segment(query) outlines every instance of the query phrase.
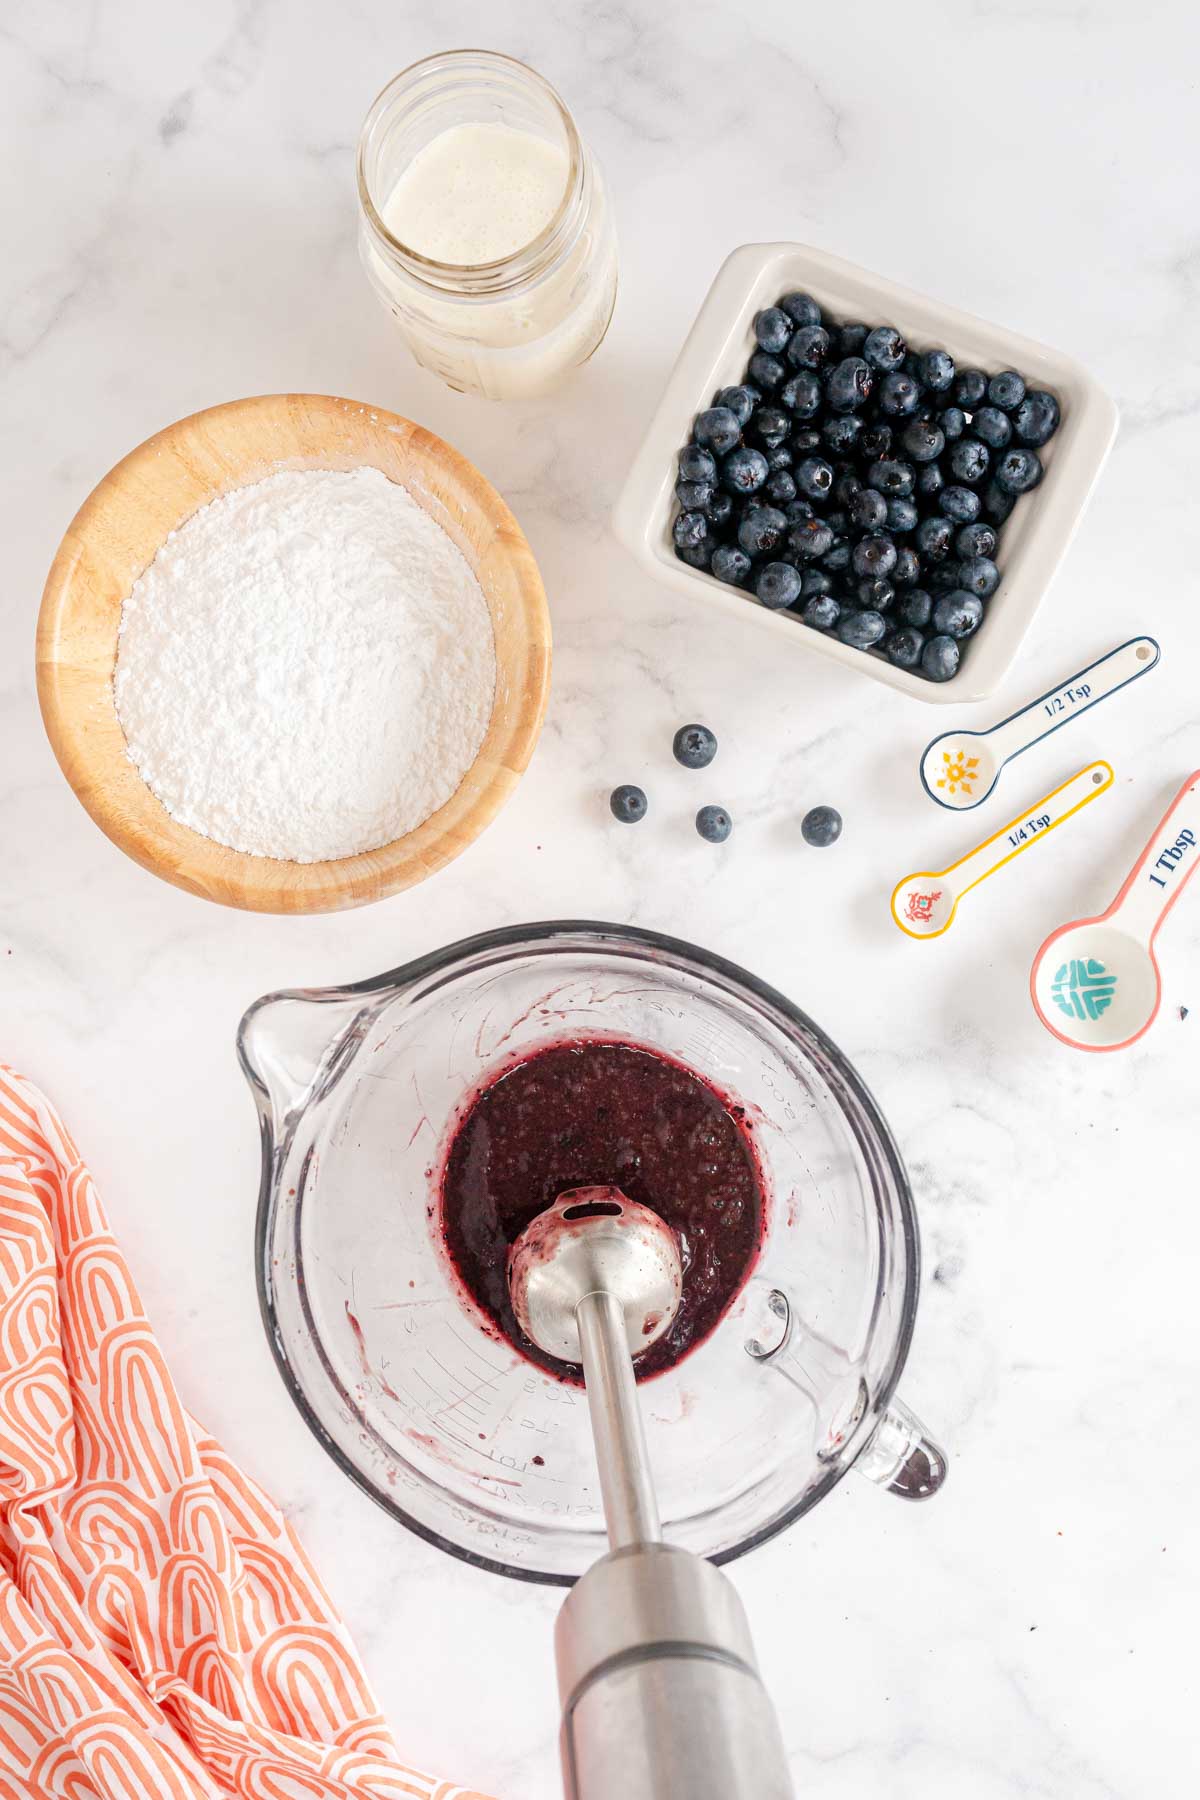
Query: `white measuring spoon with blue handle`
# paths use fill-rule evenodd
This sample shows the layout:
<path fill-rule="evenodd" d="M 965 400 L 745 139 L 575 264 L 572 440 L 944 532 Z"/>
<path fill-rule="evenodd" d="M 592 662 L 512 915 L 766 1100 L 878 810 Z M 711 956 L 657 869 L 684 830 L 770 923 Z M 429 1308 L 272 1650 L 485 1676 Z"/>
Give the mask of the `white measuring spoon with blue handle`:
<path fill-rule="evenodd" d="M 991 795 L 1004 764 L 1155 666 L 1162 654 L 1156 639 L 1146 636 L 1132 639 L 986 731 L 961 730 L 940 735 L 925 750 L 920 763 L 920 778 L 931 799 L 952 810 L 970 810 Z"/>

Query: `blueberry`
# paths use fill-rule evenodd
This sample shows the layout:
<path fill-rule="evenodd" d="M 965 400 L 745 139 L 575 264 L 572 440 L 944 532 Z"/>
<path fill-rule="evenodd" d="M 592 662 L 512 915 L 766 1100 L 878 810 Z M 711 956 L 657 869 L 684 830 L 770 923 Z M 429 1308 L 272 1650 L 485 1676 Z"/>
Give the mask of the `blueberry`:
<path fill-rule="evenodd" d="M 957 639 L 966 638 L 976 630 L 983 616 L 983 603 L 976 596 L 960 588 L 939 597 L 933 608 L 933 623 L 935 632 Z"/>
<path fill-rule="evenodd" d="M 911 496 L 915 485 L 915 473 L 911 465 L 903 461 L 883 459 L 872 464 L 867 473 L 867 480 L 870 486 L 887 495 Z"/>
<path fill-rule="evenodd" d="M 838 474 L 834 489 L 834 498 L 841 507 L 851 508 L 855 497 L 864 491 L 864 484 L 857 473 L 851 469 L 846 472 Z"/>
<path fill-rule="evenodd" d="M 987 390 L 987 377 L 981 370 L 968 368 L 959 371 L 953 385 L 953 399 L 957 405 L 970 412 L 983 403 Z"/>
<path fill-rule="evenodd" d="M 754 321 L 754 331 L 758 346 L 764 351 L 776 355 L 781 354 L 786 348 L 795 325 L 787 314 L 777 307 L 770 307 L 756 314 Z"/>
<path fill-rule="evenodd" d="M 873 379 L 872 372 L 866 361 L 860 356 L 850 355 L 837 364 L 828 377 L 827 390 L 829 404 L 834 410 L 848 412 L 859 410 L 867 401 L 872 391 Z"/>
<path fill-rule="evenodd" d="M 997 461 L 995 472 L 996 485 L 1004 492 L 1015 495 L 1024 493 L 1035 487 L 1042 479 L 1043 469 L 1040 459 L 1033 449 L 1021 446 L 1014 446 L 1004 452 Z"/>
<path fill-rule="evenodd" d="M 852 498 L 848 507 L 849 516 L 854 525 L 865 531 L 876 531 L 882 528 L 887 519 L 888 503 L 884 495 L 873 488 L 865 488 Z"/>
<path fill-rule="evenodd" d="M 722 461 L 720 478 L 723 486 L 733 494 L 752 494 L 765 483 L 770 472 L 766 457 L 760 450 L 743 445 L 732 450 Z"/>
<path fill-rule="evenodd" d="M 789 526 L 797 524 L 814 517 L 814 509 L 810 502 L 804 499 L 798 498 L 788 503 L 784 509 L 786 519 Z"/>
<path fill-rule="evenodd" d="M 892 633 L 885 643 L 884 648 L 889 659 L 897 666 L 908 669 L 915 668 L 920 660 L 925 641 L 922 631 L 908 624 Z"/>
<path fill-rule="evenodd" d="M 994 528 L 986 523 L 977 522 L 962 526 L 955 538 L 955 549 L 959 557 L 966 560 L 976 557 L 992 557 L 997 544 L 997 534 Z"/>
<path fill-rule="evenodd" d="M 720 455 L 730 450 L 740 441 L 741 427 L 738 418 L 732 409 L 727 406 L 715 406 L 700 413 L 694 423 L 694 437 L 698 443 Z"/>
<path fill-rule="evenodd" d="M 722 544 L 713 553 L 711 567 L 713 575 L 720 580 L 731 585 L 743 585 L 750 576 L 752 567 L 750 557 L 736 545 Z"/>
<path fill-rule="evenodd" d="M 837 637 L 846 645 L 865 650 L 878 643 L 887 631 L 886 621 L 878 611 L 872 610 L 844 612 L 839 619 L 836 628 Z"/>
<path fill-rule="evenodd" d="M 883 578 L 864 578 L 859 581 L 855 590 L 857 602 L 861 608 L 885 613 L 891 606 L 895 598 L 895 589 L 891 582 Z"/>
<path fill-rule="evenodd" d="M 911 499 L 896 495 L 887 501 L 887 523 L 889 531 L 893 533 L 906 533 L 915 530 L 919 516 L 917 507 Z"/>
<path fill-rule="evenodd" d="M 1007 413 L 1016 411 L 1024 399 L 1026 392 L 1025 383 L 1020 374 L 1012 370 L 1005 370 L 991 377 L 987 389 L 987 396 L 992 405 Z"/>
<path fill-rule="evenodd" d="M 824 441 L 821 431 L 814 426 L 801 426 L 793 432 L 790 441 L 792 447 L 797 456 L 802 456 L 824 448 Z"/>
<path fill-rule="evenodd" d="M 863 428 L 858 447 L 864 460 L 869 461 L 887 458 L 892 450 L 893 434 L 891 426 L 885 423 L 877 421 Z"/>
<path fill-rule="evenodd" d="M 715 528 L 723 526 L 730 520 L 733 509 L 733 499 L 727 492 L 719 492 L 714 494 L 707 507 L 707 511 L 710 522 Z"/>
<path fill-rule="evenodd" d="M 936 564 L 943 561 L 949 556 L 952 545 L 954 528 L 951 519 L 941 515 L 931 515 L 921 521 L 916 530 L 916 546 L 924 561 L 929 564 Z"/>
<path fill-rule="evenodd" d="M 708 520 L 701 511 L 680 512 L 673 522 L 673 536 L 676 547 L 680 549 L 693 547 L 702 542 L 708 532 Z"/>
<path fill-rule="evenodd" d="M 755 592 L 761 604 L 771 610 L 780 610 L 793 604 L 800 596 L 802 583 L 800 573 L 792 564 L 778 561 L 768 563 L 758 574 L 755 586 Z"/>
<path fill-rule="evenodd" d="M 851 545 L 849 539 L 844 537 L 836 537 L 830 549 L 821 559 L 823 568 L 833 573 L 841 573 L 850 567 Z"/>
<path fill-rule="evenodd" d="M 834 543 L 835 534 L 826 520 L 812 517 L 790 526 L 787 541 L 789 550 L 803 561 L 815 561 L 825 556 Z"/>
<path fill-rule="evenodd" d="M 1012 437 L 1012 425 L 1007 415 L 996 406 L 989 405 L 978 409 L 972 417 L 972 432 L 991 449 L 1002 449 Z"/>
<path fill-rule="evenodd" d="M 960 587 L 960 564 L 957 559 L 953 558 L 930 568 L 927 573 L 927 585 L 933 594 L 944 594 Z"/>
<path fill-rule="evenodd" d="M 747 365 L 747 371 L 756 385 L 769 392 L 779 387 L 786 378 L 787 370 L 785 363 L 781 359 L 759 349 L 752 354 Z"/>
<path fill-rule="evenodd" d="M 901 444 L 909 458 L 915 463 L 924 464 L 934 461 L 941 455 L 945 445 L 945 434 L 940 424 L 932 420 L 916 419 L 907 425 L 901 436 Z"/>
<path fill-rule="evenodd" d="M 615 788 L 610 795 L 610 810 L 617 820 L 624 823 L 637 823 L 647 814 L 647 797 L 641 788 L 632 784 L 624 784 Z"/>
<path fill-rule="evenodd" d="M 814 595 L 806 601 L 801 612 L 801 617 L 806 625 L 818 630 L 831 630 L 837 625 L 841 609 L 837 600 L 830 594 Z"/>
<path fill-rule="evenodd" d="M 791 473 L 786 470 L 780 470 L 772 473 L 768 478 L 763 490 L 765 497 L 774 505 L 782 507 L 796 497 L 796 485 Z"/>
<path fill-rule="evenodd" d="M 732 830 L 732 819 L 725 809 L 716 805 L 706 805 L 697 812 L 695 822 L 698 833 L 705 841 L 716 844 L 728 840 Z"/>
<path fill-rule="evenodd" d="M 712 557 L 719 546 L 718 541 L 713 535 L 706 533 L 705 537 L 695 544 L 676 547 L 676 556 L 690 566 L 699 570 L 707 570 L 710 566 Z"/>
<path fill-rule="evenodd" d="M 750 424 L 749 431 L 754 441 L 766 451 L 782 445 L 791 430 L 793 421 L 790 414 L 781 408 L 773 405 L 759 407 Z"/>
<path fill-rule="evenodd" d="M 829 359 L 832 343 L 829 333 L 819 324 L 797 327 L 787 348 L 787 360 L 794 368 L 814 371 L 820 369 Z"/>
<path fill-rule="evenodd" d="M 1002 527 L 1015 507 L 1017 496 L 1003 490 L 994 479 L 985 489 L 983 496 L 983 511 L 986 518 L 997 528 Z"/>
<path fill-rule="evenodd" d="M 891 417 L 908 417 L 916 411 L 920 396 L 920 391 L 912 377 L 901 370 L 886 375 L 880 387 L 878 403 L 881 411 Z"/>
<path fill-rule="evenodd" d="M 696 444 L 688 444 L 678 454 L 679 480 L 684 481 L 710 484 L 716 481 L 717 467 L 715 459 L 709 451 Z"/>
<path fill-rule="evenodd" d="M 1037 448 L 1045 444 L 1057 429 L 1060 421 L 1059 403 L 1053 394 L 1045 390 L 1029 390 L 1016 410 L 1013 423 L 1016 438 L 1022 444 Z"/>
<path fill-rule="evenodd" d="M 675 494 L 682 512 L 708 511 L 714 492 L 712 485 L 706 482 L 681 480 L 675 484 Z"/>
<path fill-rule="evenodd" d="M 982 480 L 987 473 L 990 459 L 987 447 L 977 439 L 968 434 L 951 446 L 947 459 L 948 467 L 957 482 L 972 485 Z"/>
<path fill-rule="evenodd" d="M 869 333 L 864 344 L 863 355 L 868 364 L 885 374 L 899 369 L 907 351 L 907 345 L 899 332 L 892 326 L 878 326 Z"/>
<path fill-rule="evenodd" d="M 784 295 L 778 305 L 797 326 L 820 325 L 822 317 L 821 310 L 817 302 L 809 295 L 797 291 Z"/>
<path fill-rule="evenodd" d="M 748 384 L 735 385 L 720 389 L 714 399 L 714 406 L 726 407 L 733 412 L 743 429 L 749 421 L 756 406 L 760 403 L 762 396 L 758 389 Z"/>
<path fill-rule="evenodd" d="M 822 500 L 830 494 L 833 485 L 834 473 L 832 466 L 820 457 L 808 457 L 798 465 L 795 472 L 797 487 L 800 493 L 811 499 Z"/>
<path fill-rule="evenodd" d="M 829 806 L 821 805 L 808 810 L 801 823 L 801 833 L 806 843 L 813 847 L 829 847 L 837 841 L 843 829 L 843 821 L 839 811 Z"/>
<path fill-rule="evenodd" d="M 833 416 L 825 421 L 821 428 L 821 436 L 824 443 L 834 455 L 843 456 L 853 451 L 862 428 L 861 415 L 851 413 Z"/>
<path fill-rule="evenodd" d="M 950 388 L 955 376 L 955 365 L 952 357 L 943 349 L 935 348 L 923 352 L 919 358 L 918 366 L 920 379 L 925 387 L 933 393 L 942 393 Z"/>
<path fill-rule="evenodd" d="M 978 555 L 963 560 L 960 565 L 959 576 L 962 589 L 982 599 L 988 598 L 995 592 L 1000 580 L 1000 573 L 995 563 L 986 556 Z"/>
<path fill-rule="evenodd" d="M 959 664 L 960 654 L 957 642 L 950 636 L 937 636 L 927 640 L 921 655 L 921 669 L 928 678 L 939 682 L 949 680 L 956 674 Z"/>
<path fill-rule="evenodd" d="M 848 536 L 850 531 L 850 522 L 845 509 L 836 508 L 824 514 L 824 519 L 834 536 Z"/>
<path fill-rule="evenodd" d="M 937 461 L 920 466 L 918 470 L 916 486 L 918 495 L 928 501 L 935 500 L 945 487 L 945 478 L 940 465 Z"/>
<path fill-rule="evenodd" d="M 923 630 L 929 623 L 932 615 L 933 601 L 929 593 L 922 589 L 913 588 L 901 598 L 898 611 L 906 624 Z"/>
<path fill-rule="evenodd" d="M 798 418 L 810 419 L 818 412 L 821 402 L 821 386 L 818 378 L 812 370 L 804 368 L 785 381 L 779 396 L 782 405 Z"/>
<path fill-rule="evenodd" d="M 795 459 L 790 447 L 785 443 L 776 446 L 766 453 L 766 459 L 769 471 L 773 474 L 781 469 L 791 470 Z"/>
<path fill-rule="evenodd" d="M 971 523 L 978 517 L 980 510 L 980 497 L 970 489 L 955 485 L 944 487 L 938 498 L 938 505 L 942 513 L 957 524 Z"/>
<path fill-rule="evenodd" d="M 910 587 L 918 581 L 921 571 L 920 558 L 914 549 L 906 545 L 898 548 L 896 564 L 891 575 L 892 582 L 898 587 Z"/>
<path fill-rule="evenodd" d="M 852 554 L 851 564 L 855 574 L 863 578 L 877 578 L 887 576 L 896 563 L 896 548 L 891 539 L 883 535 L 868 535 L 855 544 Z"/>
<path fill-rule="evenodd" d="M 707 766 L 711 763 L 717 752 L 717 740 L 715 734 L 703 724 L 693 723 L 679 728 L 674 735 L 672 747 L 674 757 L 683 766 L 691 770 L 698 770 Z"/>
<path fill-rule="evenodd" d="M 738 528 L 738 541 L 742 549 L 751 556 L 767 554 L 774 550 L 787 528 L 787 520 L 784 514 L 776 508 L 763 505 L 751 505 L 744 513 Z"/>
<path fill-rule="evenodd" d="M 954 404 L 945 408 L 938 416 L 938 423 L 947 442 L 952 442 L 962 437 L 967 423 L 965 414 L 961 408 Z"/>
<path fill-rule="evenodd" d="M 802 598 L 807 599 L 832 593 L 834 584 L 832 578 L 822 570 L 807 567 L 802 574 Z"/>
<path fill-rule="evenodd" d="M 850 322 L 841 326 L 834 334 L 836 350 L 841 357 L 861 356 L 869 329 L 865 324 L 858 322 Z"/>

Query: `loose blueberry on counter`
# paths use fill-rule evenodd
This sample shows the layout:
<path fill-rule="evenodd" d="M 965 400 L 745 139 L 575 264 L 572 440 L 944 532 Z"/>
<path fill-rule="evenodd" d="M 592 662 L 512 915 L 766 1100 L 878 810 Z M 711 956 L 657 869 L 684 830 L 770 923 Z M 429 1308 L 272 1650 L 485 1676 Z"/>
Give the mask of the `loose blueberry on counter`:
<path fill-rule="evenodd" d="M 723 457 L 720 473 L 721 484 L 732 493 L 747 494 L 753 493 L 764 484 L 770 471 L 766 456 L 759 450 L 742 444 Z"/>
<path fill-rule="evenodd" d="M 832 416 L 825 420 L 820 429 L 822 441 L 835 455 L 844 456 L 853 452 L 861 431 L 863 422 L 860 415 L 853 413 Z"/>
<path fill-rule="evenodd" d="M 889 532 L 902 534 L 914 531 L 918 523 L 919 515 L 917 507 L 911 499 L 901 496 L 894 496 L 887 501 L 887 523 Z"/>
<path fill-rule="evenodd" d="M 787 538 L 787 545 L 790 552 L 804 561 L 815 561 L 825 557 L 834 544 L 835 534 L 828 521 L 813 516 L 799 521 L 789 527 Z"/>
<path fill-rule="evenodd" d="M 759 349 L 752 354 L 747 365 L 747 371 L 755 384 L 767 391 L 772 391 L 779 387 L 786 378 L 787 370 L 786 364 L 779 358 Z"/>
<path fill-rule="evenodd" d="M 1020 374 L 1012 369 L 994 374 L 988 383 L 987 396 L 992 405 L 1007 413 L 1016 411 L 1024 399 L 1026 392 L 1025 382 Z"/>
<path fill-rule="evenodd" d="M 717 467 L 715 457 L 706 449 L 695 443 L 684 446 L 679 453 L 678 458 L 679 480 L 684 481 L 711 484 L 715 482 L 717 475 Z"/>
<path fill-rule="evenodd" d="M 980 496 L 968 488 L 956 485 L 950 485 L 943 488 L 937 502 L 940 512 L 958 524 L 972 523 L 978 516 L 981 508 Z"/>
<path fill-rule="evenodd" d="M 883 616 L 876 610 L 868 609 L 843 613 L 837 622 L 836 632 L 841 642 L 859 649 L 868 649 L 877 644 L 887 631 L 887 625 Z"/>
<path fill-rule="evenodd" d="M 949 405 L 938 414 L 938 422 L 947 442 L 957 441 L 965 433 L 967 422 L 965 412 L 956 405 Z"/>
<path fill-rule="evenodd" d="M 801 821 L 801 833 L 806 843 L 813 847 L 829 847 L 837 841 L 843 829 L 843 818 L 836 809 L 825 805 L 811 808 Z"/>
<path fill-rule="evenodd" d="M 907 417 L 916 411 L 920 396 L 920 391 L 915 380 L 901 369 L 886 375 L 879 390 L 879 406 L 881 411 L 890 417 Z"/>
<path fill-rule="evenodd" d="M 926 642 L 921 655 L 921 669 L 930 680 L 941 682 L 951 679 L 958 670 L 960 658 L 959 646 L 954 638 L 942 635 L 931 638 Z"/>
<path fill-rule="evenodd" d="M 734 411 L 729 406 L 714 406 L 700 413 L 695 420 L 693 435 L 697 443 L 721 455 L 734 448 L 741 438 L 741 426 Z"/>
<path fill-rule="evenodd" d="M 718 746 L 715 734 L 703 724 L 694 723 L 681 726 L 674 735 L 672 743 L 673 756 L 682 766 L 690 770 L 698 770 L 708 766 L 714 759 Z"/>
<path fill-rule="evenodd" d="M 1043 473 L 1041 461 L 1034 450 L 1023 446 L 1016 446 L 1005 451 L 995 466 L 995 482 L 1002 491 L 1014 495 L 1022 494 L 1032 489 L 1041 481 Z"/>
<path fill-rule="evenodd" d="M 718 492 L 713 496 L 707 508 L 707 513 L 711 524 L 715 527 L 723 527 L 731 518 L 733 510 L 733 499 L 727 492 Z"/>
<path fill-rule="evenodd" d="M 797 327 L 787 348 L 787 360 L 795 369 L 818 370 L 828 361 L 833 346 L 829 333 L 819 324 Z"/>
<path fill-rule="evenodd" d="M 910 587 L 918 581 L 921 571 L 921 562 L 916 550 L 906 544 L 897 549 L 897 560 L 891 575 L 892 582 L 899 587 Z"/>
<path fill-rule="evenodd" d="M 858 446 L 862 456 L 869 461 L 887 458 L 891 452 L 893 440 L 892 427 L 886 423 L 877 420 L 864 426 Z"/>
<path fill-rule="evenodd" d="M 922 465 L 935 461 L 944 451 L 946 439 L 941 424 L 933 420 L 915 419 L 907 425 L 901 436 L 901 444 L 907 455 L 913 462 Z"/>
<path fill-rule="evenodd" d="M 968 412 L 983 404 L 987 391 L 987 377 L 981 370 L 969 368 L 958 371 L 952 390 L 954 403 Z"/>
<path fill-rule="evenodd" d="M 988 523 L 976 522 L 961 527 L 955 538 L 955 549 L 958 556 L 965 561 L 977 557 L 991 558 L 996 548 L 997 540 L 996 530 Z"/>
<path fill-rule="evenodd" d="M 1007 521 L 1016 504 L 1017 496 L 1002 489 L 994 479 L 987 486 L 984 491 L 982 508 L 985 518 L 998 529 Z"/>
<path fill-rule="evenodd" d="M 797 326 L 820 325 L 822 318 L 821 310 L 815 299 L 809 295 L 797 291 L 784 295 L 778 305 Z"/>
<path fill-rule="evenodd" d="M 887 374 L 899 369 L 907 352 L 907 346 L 899 331 L 890 326 L 879 326 L 869 332 L 864 344 L 863 355 L 867 363 L 882 373 Z"/>
<path fill-rule="evenodd" d="M 695 822 L 698 833 L 705 841 L 716 844 L 727 840 L 732 830 L 732 819 L 725 809 L 716 805 L 706 805 L 697 812 Z"/>
<path fill-rule="evenodd" d="M 714 493 L 714 488 L 710 483 L 701 481 L 678 481 L 675 486 L 676 497 L 683 512 L 708 512 Z"/>
<path fill-rule="evenodd" d="M 897 552 L 893 541 L 886 536 L 877 534 L 864 537 L 852 549 L 851 565 L 855 574 L 863 578 L 878 578 L 887 576 L 895 565 Z"/>
<path fill-rule="evenodd" d="M 632 784 L 623 784 L 613 790 L 610 797 L 610 810 L 617 820 L 624 823 L 637 823 L 646 815 L 648 802 L 645 793 L 640 787 Z"/>
<path fill-rule="evenodd" d="M 759 348 L 777 356 L 786 349 L 795 324 L 780 307 L 769 307 L 759 312 L 754 318 L 754 332 Z"/>
<path fill-rule="evenodd" d="M 957 639 L 968 637 L 976 630 L 983 617 L 983 603 L 973 594 L 960 588 L 939 597 L 933 608 L 933 624 L 935 632 Z"/>
<path fill-rule="evenodd" d="M 995 592 L 1000 580 L 1000 573 L 995 563 L 985 556 L 978 555 L 961 560 L 959 571 L 959 579 L 962 589 L 982 599 L 987 599 Z"/>
<path fill-rule="evenodd" d="M 965 436 L 951 446 L 947 459 L 948 467 L 956 482 L 971 485 L 983 480 L 988 471 L 990 459 L 987 446 L 972 436 Z"/>
<path fill-rule="evenodd" d="M 786 380 L 779 394 L 780 402 L 797 418 L 806 420 L 814 417 L 820 408 L 822 394 L 820 382 L 817 376 L 811 369 L 803 368 Z"/>
<path fill-rule="evenodd" d="M 867 577 L 858 581 L 855 591 L 859 606 L 864 610 L 871 610 L 882 613 L 890 608 L 895 598 L 895 589 L 890 581 L 882 577 Z"/>
<path fill-rule="evenodd" d="M 792 417 L 783 409 L 772 405 L 759 407 L 752 419 L 750 429 L 754 441 L 768 451 L 783 444 L 792 428 Z"/>
<path fill-rule="evenodd" d="M 707 519 L 701 511 L 679 512 L 673 523 L 673 536 L 676 547 L 680 549 L 695 547 L 706 537 L 709 528 Z"/>
<path fill-rule="evenodd" d="M 834 628 L 838 621 L 841 609 L 839 604 L 832 594 L 814 594 L 805 601 L 800 615 L 806 625 L 816 629 L 829 631 Z"/>
<path fill-rule="evenodd" d="M 863 488 L 850 501 L 847 509 L 852 523 L 863 531 L 878 531 L 887 520 L 888 503 L 884 495 L 873 488 Z"/>
<path fill-rule="evenodd" d="M 972 432 L 992 450 L 1002 449 L 1011 439 L 1013 430 L 1012 423 L 1006 414 L 993 404 L 977 409 L 972 418 Z"/>
<path fill-rule="evenodd" d="M 762 396 L 758 389 L 748 384 L 741 384 L 720 389 L 714 399 L 714 406 L 726 407 L 734 413 L 739 423 L 743 427 L 747 424 L 756 406 L 760 403 Z"/>
<path fill-rule="evenodd" d="M 890 660 L 897 666 L 908 669 L 914 669 L 920 661 L 925 642 L 923 632 L 911 625 L 906 625 L 891 634 L 887 639 L 884 646 L 885 652 Z"/>
<path fill-rule="evenodd" d="M 1014 430 L 1017 440 L 1024 445 L 1036 448 L 1045 444 L 1058 428 L 1061 414 L 1058 402 L 1054 395 L 1044 390 L 1029 390 L 1014 414 Z"/>
<path fill-rule="evenodd" d="M 859 410 L 869 398 L 872 391 L 873 381 L 872 371 L 863 356 L 851 355 L 843 359 L 833 370 L 829 376 L 826 389 L 830 406 L 835 410 L 849 412 Z"/>
<path fill-rule="evenodd" d="M 901 597 L 898 612 L 906 624 L 924 630 L 928 625 L 932 616 L 933 604 L 931 595 L 923 589 L 914 588 Z"/>
<path fill-rule="evenodd" d="M 953 539 L 953 525 L 950 519 L 941 515 L 931 515 L 919 523 L 915 536 L 917 549 L 925 563 L 932 565 L 942 561 L 949 555 Z"/>
<path fill-rule="evenodd" d="M 834 469 L 825 459 L 810 456 L 798 464 L 795 471 L 797 487 L 800 493 L 814 500 L 823 500 L 830 494 L 834 479 Z"/>
<path fill-rule="evenodd" d="M 787 528 L 787 519 L 781 511 L 770 506 L 750 505 L 743 515 L 737 533 L 740 547 L 750 556 L 765 555 L 774 550 Z"/>
<path fill-rule="evenodd" d="M 918 360 L 919 379 L 930 392 L 939 393 L 947 391 L 952 385 L 955 374 L 955 364 L 949 353 L 943 349 L 936 348 L 923 351 Z"/>
<path fill-rule="evenodd" d="M 731 585 L 744 585 L 751 575 L 752 567 L 751 558 L 739 546 L 721 543 L 713 553 L 711 563 L 712 574 L 718 579 Z"/>
<path fill-rule="evenodd" d="M 761 604 L 771 610 L 781 610 L 792 605 L 801 595 L 802 580 L 799 570 L 789 563 L 777 561 L 768 563 L 758 574 L 755 585 L 755 592 Z"/>
<path fill-rule="evenodd" d="M 792 475 L 788 470 L 777 470 L 770 475 L 763 490 L 766 497 L 773 505 L 784 506 L 796 497 L 796 485 Z"/>

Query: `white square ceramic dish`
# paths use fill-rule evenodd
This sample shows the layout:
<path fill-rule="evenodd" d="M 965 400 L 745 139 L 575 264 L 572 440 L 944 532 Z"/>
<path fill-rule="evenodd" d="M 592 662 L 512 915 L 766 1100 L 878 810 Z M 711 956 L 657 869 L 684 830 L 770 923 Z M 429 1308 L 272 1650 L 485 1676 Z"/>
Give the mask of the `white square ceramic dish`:
<path fill-rule="evenodd" d="M 990 695 L 1011 666 L 1058 565 L 1067 550 L 1115 437 L 1118 413 L 1112 400 L 1076 362 L 1050 348 L 897 285 L 826 253 L 794 243 L 744 244 L 720 268 L 676 362 L 661 401 L 631 467 L 613 517 L 618 537 L 653 575 L 744 625 L 752 623 L 803 650 L 815 651 L 922 700 L 937 703 L 974 701 Z M 740 381 L 754 345 L 752 321 L 759 310 L 792 290 L 810 292 L 834 319 L 895 324 L 914 347 L 945 346 L 961 366 L 1019 369 L 1031 385 L 1047 387 L 1059 397 L 1063 423 L 1042 454 L 1046 472 L 1040 487 L 1022 498 L 1003 530 L 997 558 L 1003 581 L 953 680 L 939 685 L 893 665 L 878 653 L 865 653 L 804 625 L 796 616 L 769 611 L 749 595 L 683 563 L 675 556 L 671 536 L 677 451 L 689 438 L 693 419 L 719 387 Z"/>

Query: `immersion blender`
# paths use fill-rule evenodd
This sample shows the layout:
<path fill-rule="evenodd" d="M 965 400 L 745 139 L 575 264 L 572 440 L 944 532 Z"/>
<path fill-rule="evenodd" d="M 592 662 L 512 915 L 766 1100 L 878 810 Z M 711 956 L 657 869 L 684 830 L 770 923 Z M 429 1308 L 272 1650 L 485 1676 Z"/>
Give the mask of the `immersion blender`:
<path fill-rule="evenodd" d="M 759 1677 L 744 1609 L 727 1577 L 705 1559 L 664 1543 L 635 1386 L 633 1355 L 653 1345 L 675 1318 L 682 1292 L 682 1265 L 676 1235 L 656 1214 L 611 1187 L 571 1189 L 531 1223 L 509 1251 L 508 1280 L 516 1318 L 531 1341 L 548 1354 L 583 1367 L 610 1550 L 575 1585 L 559 1613 L 554 1637 L 562 1718 L 560 1742 L 566 1800 L 659 1800 L 678 1794 L 692 1800 L 790 1800 L 793 1793 L 776 1715 Z"/>

